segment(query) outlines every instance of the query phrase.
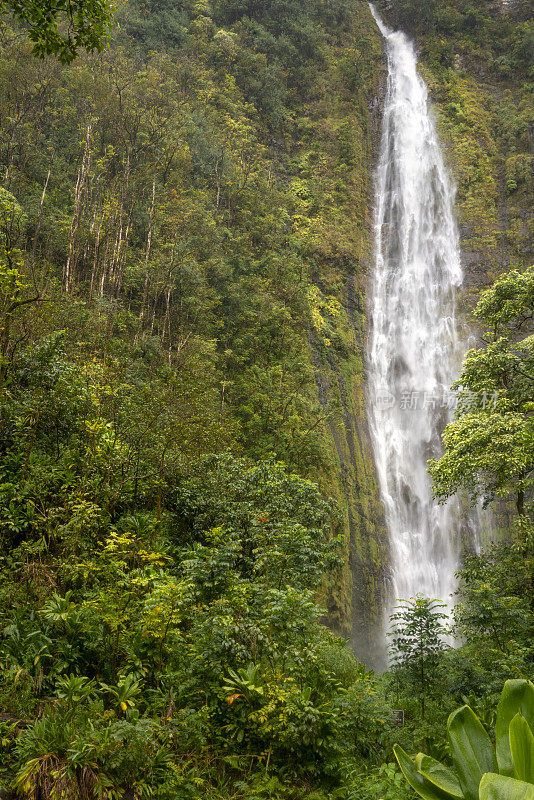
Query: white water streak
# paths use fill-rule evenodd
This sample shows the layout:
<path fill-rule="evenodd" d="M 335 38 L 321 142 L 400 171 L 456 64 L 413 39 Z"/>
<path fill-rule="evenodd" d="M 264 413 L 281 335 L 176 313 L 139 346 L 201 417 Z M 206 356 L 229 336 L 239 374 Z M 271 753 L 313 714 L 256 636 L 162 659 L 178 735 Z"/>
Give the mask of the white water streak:
<path fill-rule="evenodd" d="M 376 260 L 373 280 L 368 384 L 371 428 L 377 469 L 390 537 L 391 579 L 388 613 L 396 598 L 407 598 L 418 593 L 445 601 L 451 607 L 459 556 L 459 507 L 455 499 L 441 506 L 433 500 L 426 460 L 440 454 L 440 435 L 451 414 L 439 401 L 456 377 L 462 349 L 458 339 L 455 315 L 455 291 L 462 281 L 458 233 L 453 213 L 454 191 L 445 168 L 436 131 L 430 113 L 426 87 L 418 72 L 414 47 L 403 33 L 390 31 L 372 9 L 387 46 L 388 78 L 376 188 L 375 233 Z M 416 408 L 405 407 L 412 403 L 416 392 Z"/>

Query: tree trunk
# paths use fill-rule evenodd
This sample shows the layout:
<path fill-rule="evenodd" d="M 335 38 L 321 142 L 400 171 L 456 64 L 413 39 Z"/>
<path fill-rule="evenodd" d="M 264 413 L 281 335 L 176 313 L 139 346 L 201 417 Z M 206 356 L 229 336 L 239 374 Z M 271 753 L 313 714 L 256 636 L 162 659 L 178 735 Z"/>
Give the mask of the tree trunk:
<path fill-rule="evenodd" d="M 44 203 L 46 195 L 46 192 L 51 173 L 51 161 L 48 170 L 46 179 L 44 185 L 40 203 L 40 210 L 38 219 L 34 233 L 33 245 L 32 250 L 32 266 L 35 264 L 37 241 L 41 226 L 44 210 Z"/>
<path fill-rule="evenodd" d="M 82 162 L 79 168 L 75 190 L 73 218 L 70 226 L 68 255 L 64 273 L 64 287 L 66 292 L 69 293 L 73 287 L 75 263 L 75 240 L 80 221 L 82 206 L 82 201 L 85 185 L 91 162 L 91 153 L 90 149 L 92 125 L 92 120 L 87 124 L 85 146 Z"/>

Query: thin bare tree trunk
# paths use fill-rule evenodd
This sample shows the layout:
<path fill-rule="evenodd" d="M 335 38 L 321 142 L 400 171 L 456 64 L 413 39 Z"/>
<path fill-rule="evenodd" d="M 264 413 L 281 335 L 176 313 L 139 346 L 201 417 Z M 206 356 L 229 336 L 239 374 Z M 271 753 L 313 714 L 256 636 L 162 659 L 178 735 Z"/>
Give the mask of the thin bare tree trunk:
<path fill-rule="evenodd" d="M 152 200 L 149 212 L 149 225 L 147 239 L 147 243 L 145 255 L 145 268 L 146 270 L 141 308 L 139 318 L 142 321 L 144 317 L 146 308 L 150 280 L 148 266 L 151 248 L 153 220 L 155 208 L 156 186 L 156 173 L 154 173 L 152 191 Z"/>
<path fill-rule="evenodd" d="M 51 173 L 51 161 L 50 163 L 43 189 L 40 202 L 40 210 L 38 219 L 34 233 L 32 252 L 32 265 L 35 264 L 37 241 L 41 226 L 43 217 L 44 209 L 44 203 L 46 195 L 46 192 Z"/>
<path fill-rule="evenodd" d="M 133 201 L 127 218 L 125 232 L 119 250 L 116 268 L 114 286 L 113 288 L 115 297 L 117 297 L 120 291 L 122 284 L 126 262 L 126 258 L 129 241 L 134 203 Z"/>
<path fill-rule="evenodd" d="M 100 185 L 99 186 L 100 176 L 98 176 L 96 194 L 91 201 L 90 205 L 93 211 L 88 233 L 85 240 L 83 255 L 83 265 L 87 263 L 91 246 L 91 238 L 94 231 L 99 209 Z"/>
<path fill-rule="evenodd" d="M 130 155 L 128 151 L 124 174 L 124 180 L 121 185 L 121 197 L 119 211 L 118 215 L 119 225 L 114 248 L 110 272 L 110 289 L 115 296 L 117 286 L 120 281 L 120 273 L 122 265 L 122 258 L 123 240 L 127 240 L 129 233 L 130 220 L 133 209 L 133 204 L 126 222 L 126 232 L 124 229 L 124 209 L 126 196 L 129 188 L 130 168 Z"/>
<path fill-rule="evenodd" d="M 69 247 L 67 260 L 64 275 L 64 288 L 67 293 L 71 290 L 74 279 L 75 257 L 75 238 L 80 222 L 81 206 L 83 194 L 91 160 L 91 152 L 90 148 L 92 125 L 92 120 L 87 125 L 84 153 L 81 166 L 78 171 L 74 200 L 74 210 L 69 235 Z"/>
<path fill-rule="evenodd" d="M 95 283 L 97 275 L 98 267 L 98 258 L 100 243 L 100 239 L 104 218 L 104 213 L 102 212 L 98 229 L 96 235 L 94 249 L 94 256 L 90 284 L 89 297 L 92 301 L 93 296 Z"/>
<path fill-rule="evenodd" d="M 151 322 L 150 335 L 152 336 L 154 329 L 156 313 L 157 301 L 157 296 L 155 296 L 154 301 L 152 312 Z"/>
<path fill-rule="evenodd" d="M 166 289 L 165 294 L 166 308 L 164 321 L 162 333 L 162 344 L 164 343 L 166 332 L 168 331 L 170 342 L 170 302 L 171 288 L 170 286 Z"/>

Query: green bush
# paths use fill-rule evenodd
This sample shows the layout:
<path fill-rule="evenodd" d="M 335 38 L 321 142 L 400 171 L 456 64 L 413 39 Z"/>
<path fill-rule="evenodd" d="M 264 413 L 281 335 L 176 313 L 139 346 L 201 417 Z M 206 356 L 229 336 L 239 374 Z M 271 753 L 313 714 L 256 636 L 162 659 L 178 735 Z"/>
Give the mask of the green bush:
<path fill-rule="evenodd" d="M 496 745 L 495 750 L 488 734 L 479 719 L 469 706 L 465 705 L 451 714 L 447 724 L 448 742 L 453 765 L 453 771 L 426 754 L 420 753 L 412 760 L 401 747 L 396 746 L 394 750 L 397 760 L 408 783 L 425 800 L 532 800 L 534 793 L 534 684 L 526 680 L 510 680 L 505 683 L 497 710 L 495 731 Z"/>

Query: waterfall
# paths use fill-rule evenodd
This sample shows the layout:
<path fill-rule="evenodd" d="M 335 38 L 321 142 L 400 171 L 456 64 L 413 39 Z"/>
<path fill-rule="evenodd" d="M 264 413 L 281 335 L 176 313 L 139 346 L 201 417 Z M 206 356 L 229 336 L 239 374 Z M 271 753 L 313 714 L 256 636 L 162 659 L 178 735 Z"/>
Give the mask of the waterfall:
<path fill-rule="evenodd" d="M 455 291 L 462 281 L 458 233 L 453 213 L 454 189 L 448 177 L 430 111 L 426 87 L 418 72 L 414 46 L 403 33 L 389 30 L 371 7 L 386 44 L 388 72 L 381 145 L 376 181 L 375 258 L 371 303 L 368 360 L 368 393 L 372 439 L 380 488 L 390 539 L 390 576 L 388 613 L 396 598 L 408 598 L 418 593 L 442 600 L 451 607 L 459 552 L 459 511 L 457 499 L 440 506 L 433 500 L 427 460 L 441 453 L 441 432 L 450 417 L 455 398 L 448 389 L 456 377 L 462 352 L 455 317 Z"/>

